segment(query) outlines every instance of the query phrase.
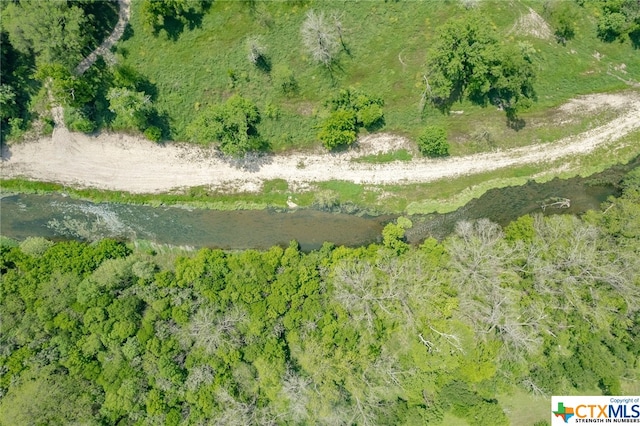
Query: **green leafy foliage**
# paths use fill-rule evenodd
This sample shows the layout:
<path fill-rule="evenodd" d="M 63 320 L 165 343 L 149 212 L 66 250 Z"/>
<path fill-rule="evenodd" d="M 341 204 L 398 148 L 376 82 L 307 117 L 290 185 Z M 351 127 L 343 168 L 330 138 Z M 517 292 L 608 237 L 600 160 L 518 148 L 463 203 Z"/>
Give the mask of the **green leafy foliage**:
<path fill-rule="evenodd" d="M 329 116 L 323 123 L 320 131 L 318 137 L 323 143 L 326 148 L 332 150 L 340 147 L 349 146 L 355 142 L 357 138 L 357 129 L 355 124 L 356 120 L 356 115 L 352 110 L 339 109 L 331 112 Z"/>
<path fill-rule="evenodd" d="M 419 137 L 418 140 L 418 147 L 422 154 L 431 157 L 441 157 L 449 155 L 449 144 L 447 140 L 446 132 L 443 128 L 436 126 L 427 126 Z"/>
<path fill-rule="evenodd" d="M 204 143 L 219 142 L 219 148 L 225 155 L 238 157 L 248 152 L 265 149 L 265 142 L 258 134 L 256 126 L 260 121 L 260 114 L 256 105 L 251 100 L 235 95 L 230 98 L 223 104 L 219 104 L 208 108 L 197 116 L 188 129 L 191 139 L 197 142 Z"/>
<path fill-rule="evenodd" d="M 146 129 L 145 128 L 144 134 L 146 138 L 150 140 L 155 142 L 159 142 L 161 140 L 162 136 L 162 130 L 159 128 L 155 126 L 151 126 Z"/>
<path fill-rule="evenodd" d="M 342 89 L 333 97 L 325 102 L 331 114 L 323 121 L 318 137 L 328 149 L 334 149 L 349 146 L 357 140 L 358 127 L 364 127 L 370 129 L 379 127 L 384 124 L 384 114 L 382 108 L 384 103 L 381 98 L 365 94 L 354 89 Z"/>
<path fill-rule="evenodd" d="M 515 119 L 518 112 L 528 108 L 535 97 L 533 86 L 534 70 L 531 58 L 514 46 L 501 44 L 490 22 L 480 15 L 476 14 L 450 20 L 442 27 L 429 57 L 429 81 L 430 95 L 434 104 L 447 112 L 455 102 L 466 98 L 480 105 L 492 104 L 504 109 L 509 119 Z"/>
<path fill-rule="evenodd" d="M 564 44 L 568 41 L 574 38 L 576 31 L 576 21 L 578 18 L 575 2 L 563 1 L 552 1 L 544 4 L 544 14 L 548 21 L 552 26 L 554 30 L 554 34 L 559 43 Z"/>
<path fill-rule="evenodd" d="M 417 248 L 404 242 L 404 231 L 413 225 L 404 217 L 384 227 L 381 244 L 352 248 L 325 245 L 317 251 L 302 254 L 296 242 L 264 251 L 250 250 L 231 252 L 207 249 L 177 257 L 130 251 L 125 245 L 107 239 L 93 245 L 75 242 L 53 243 L 35 237 L 19 244 L 0 245 L 2 335 L 0 422 L 4 424 L 158 422 L 165 424 L 230 423 L 269 423 L 440 424 L 452 415 L 472 424 L 500 425 L 518 421 L 503 409 L 502 394 L 516 388 L 536 394 L 624 393 L 622 377 L 637 378 L 640 305 L 637 219 L 640 208 L 637 172 L 625 179 L 623 195 L 604 213 L 591 212 L 585 220 L 569 216 L 524 216 L 504 229 L 486 220 L 458 223 L 455 233 L 442 242 L 430 238 Z"/>
<path fill-rule="evenodd" d="M 600 15 L 597 25 L 597 34 L 600 39 L 606 42 L 612 42 L 616 40 L 624 41 L 628 37 L 635 48 L 640 47 L 640 5 L 637 1 L 631 0 L 612 0 L 610 1 L 600 0 L 596 2 L 599 9 Z"/>
<path fill-rule="evenodd" d="M 91 38 L 87 30 L 89 26 L 88 20 L 82 7 L 71 2 L 63 1 L 46 2 L 34 0 L 26 0 L 8 4 L 3 14 L 7 21 L 2 24 L 7 30 L 12 45 L 23 54 L 35 54 L 38 62 L 42 64 L 58 63 L 70 70 L 78 64 L 83 57 L 83 50 Z"/>
<path fill-rule="evenodd" d="M 116 118 L 113 124 L 114 128 L 123 129 L 129 129 L 131 128 L 140 129 L 144 128 L 146 124 L 153 107 L 150 97 L 145 93 L 141 91 L 136 91 L 126 88 L 112 87 L 107 94 L 107 99 L 109 102 L 109 110 L 116 114 Z"/>

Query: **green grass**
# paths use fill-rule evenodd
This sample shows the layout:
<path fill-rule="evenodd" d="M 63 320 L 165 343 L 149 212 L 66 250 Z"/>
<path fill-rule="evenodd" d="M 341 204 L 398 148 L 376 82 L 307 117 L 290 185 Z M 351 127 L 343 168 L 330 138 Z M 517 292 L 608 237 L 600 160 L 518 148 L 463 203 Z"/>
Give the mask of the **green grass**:
<path fill-rule="evenodd" d="M 386 130 L 415 138 L 426 124 L 437 124 L 447 128 L 452 144 L 451 155 L 483 151 L 554 139 L 593 125 L 589 118 L 567 126 L 539 126 L 534 124 L 547 122 L 550 109 L 579 94 L 625 89 L 625 83 L 606 73 L 622 63 L 626 65 L 625 79 L 640 80 L 640 58 L 628 43 L 602 43 L 595 36 L 595 20 L 588 9 L 576 7 L 578 15 L 576 37 L 564 46 L 552 40 L 540 40 L 530 36 L 510 32 L 517 19 L 531 7 L 542 15 L 543 1 L 480 1 L 479 9 L 489 15 L 506 42 L 529 42 L 536 50 L 537 81 L 535 87 L 539 98 L 530 111 L 522 115 L 527 125 L 520 132 L 507 128 L 504 113 L 491 107 L 483 108 L 466 102 L 453 106 L 464 113 L 446 116 L 433 108 L 419 109 L 428 50 L 436 35 L 436 29 L 450 17 L 468 13 L 457 1 L 435 1 L 413 2 L 409 8 L 404 2 L 322 2 L 318 1 L 272 2 L 214 2 L 198 28 L 183 31 L 175 41 L 162 34 L 153 37 L 140 23 L 139 2 L 134 2 L 131 22 L 133 36 L 117 45 L 125 63 L 133 65 L 156 85 L 158 90 L 157 108 L 171 118 L 174 140 L 184 140 L 186 127 L 195 114 L 207 105 L 219 103 L 234 93 L 253 99 L 263 111 L 267 104 L 275 105 L 280 111 L 279 118 L 264 118 L 258 129 L 276 152 L 316 145 L 316 126 L 326 98 L 339 88 L 351 86 L 384 97 Z M 300 27 L 309 9 L 341 14 L 347 52 L 342 51 L 332 72 L 311 62 L 300 41 Z M 275 86 L 271 75 L 258 69 L 247 60 L 244 45 L 246 38 L 255 35 L 263 38 L 272 67 L 285 66 L 293 70 L 300 91 L 292 96 L 284 96 Z M 481 136 L 486 130 L 490 135 L 489 141 Z M 229 71 L 233 71 L 236 80 L 229 78 Z M 603 55 L 599 60 L 594 55 L 595 51 Z"/>
<path fill-rule="evenodd" d="M 549 421 L 551 417 L 551 398 L 545 397 L 537 397 L 516 388 L 510 395 L 502 395 L 497 398 L 501 406 L 505 411 L 512 425 L 527 426 L 532 426 L 537 422 L 543 420 Z"/>
<path fill-rule="evenodd" d="M 360 157 L 353 159 L 352 161 L 361 163 L 380 164 L 392 162 L 397 161 L 411 161 L 413 157 L 411 153 L 404 149 L 402 149 L 397 151 L 382 153 Z"/>

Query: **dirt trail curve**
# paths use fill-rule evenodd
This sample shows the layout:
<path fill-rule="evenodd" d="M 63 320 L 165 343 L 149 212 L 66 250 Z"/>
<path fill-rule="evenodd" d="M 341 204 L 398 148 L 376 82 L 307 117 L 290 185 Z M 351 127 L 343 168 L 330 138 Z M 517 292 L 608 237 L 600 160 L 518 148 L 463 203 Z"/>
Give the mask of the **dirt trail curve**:
<path fill-rule="evenodd" d="M 2 153 L 2 177 L 21 177 L 43 181 L 50 181 L 75 186 L 127 191 L 135 193 L 164 192 L 179 188 L 206 185 L 217 189 L 231 191 L 258 191 L 265 180 L 280 178 L 294 185 L 336 179 L 359 183 L 382 184 L 400 184 L 424 182 L 486 172 L 512 166 L 544 162 L 588 153 L 599 147 L 607 145 L 640 128 L 640 92 L 627 92 L 613 95 L 593 95 L 576 99 L 568 107 L 589 108 L 597 104 L 616 105 L 623 110 L 614 120 L 585 132 L 549 144 L 528 146 L 504 151 L 443 159 L 416 158 L 409 162 L 397 162 L 373 165 L 351 161 L 354 157 L 408 146 L 410 142 L 400 137 L 386 134 L 376 134 L 360 139 L 358 149 L 339 154 L 329 154 L 320 152 L 267 156 L 261 158 L 244 169 L 235 167 L 217 156 L 214 148 L 206 149 L 184 144 L 158 145 L 134 136 L 108 133 L 90 136 L 57 129 L 53 136 L 8 147 Z"/>
<path fill-rule="evenodd" d="M 80 63 L 75 70 L 76 74 L 81 75 L 89 68 L 93 65 L 99 56 L 105 57 L 108 62 L 112 55 L 110 50 L 123 35 L 130 16 L 130 6 L 131 0 L 118 0 L 119 8 L 118 21 L 114 29 L 107 39 L 106 39 L 90 54 L 84 59 Z"/>

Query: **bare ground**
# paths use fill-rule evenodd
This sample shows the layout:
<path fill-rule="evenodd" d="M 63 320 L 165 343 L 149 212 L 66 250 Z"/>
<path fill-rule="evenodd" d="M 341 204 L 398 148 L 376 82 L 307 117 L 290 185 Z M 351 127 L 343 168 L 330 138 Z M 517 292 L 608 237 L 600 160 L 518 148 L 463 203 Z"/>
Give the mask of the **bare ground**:
<path fill-rule="evenodd" d="M 331 154 L 317 152 L 263 156 L 241 162 L 231 162 L 220 157 L 215 149 L 183 144 L 158 145 L 135 136 L 107 133 L 91 136 L 71 132 L 58 126 L 51 137 L 6 147 L 2 153 L 2 174 L 4 178 L 21 177 L 34 180 L 56 182 L 77 187 L 90 187 L 139 193 L 155 193 L 202 185 L 224 191 L 259 191 L 264 181 L 277 178 L 286 180 L 294 187 L 305 187 L 308 183 L 331 180 L 341 180 L 365 184 L 402 184 L 427 182 L 464 175 L 476 174 L 513 166 L 549 162 L 556 159 L 584 154 L 611 143 L 640 128 L 640 92 L 627 92 L 618 94 L 604 94 L 581 97 L 561 107 L 558 111 L 589 111 L 597 106 L 622 108 L 618 117 L 606 124 L 576 135 L 543 145 L 535 145 L 502 151 L 441 159 L 428 159 L 416 157 L 412 161 L 381 164 L 365 164 L 351 161 L 354 157 L 412 147 L 412 143 L 406 139 L 389 134 L 374 134 L 361 139 L 357 148 L 343 153 Z"/>

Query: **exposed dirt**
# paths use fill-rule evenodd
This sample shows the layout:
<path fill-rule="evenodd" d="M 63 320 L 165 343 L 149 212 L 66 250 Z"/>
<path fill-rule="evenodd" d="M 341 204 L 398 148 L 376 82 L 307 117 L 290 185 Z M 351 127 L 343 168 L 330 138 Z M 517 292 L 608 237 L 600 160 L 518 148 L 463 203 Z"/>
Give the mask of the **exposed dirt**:
<path fill-rule="evenodd" d="M 165 192 L 181 188 L 204 185 L 224 191 L 259 191 L 265 180 L 281 178 L 298 188 L 305 187 L 310 183 L 335 179 L 367 184 L 400 184 L 424 182 L 486 172 L 512 166 L 544 162 L 588 153 L 599 147 L 609 144 L 631 132 L 640 128 L 640 92 L 627 92 L 618 94 L 591 95 L 574 100 L 563 108 L 568 111 L 604 107 L 626 105 L 622 113 L 611 122 L 582 133 L 544 145 L 534 145 L 503 151 L 442 159 L 427 159 L 416 156 L 412 161 L 381 164 L 367 164 L 349 161 L 354 158 L 414 146 L 408 139 L 389 134 L 375 134 L 362 138 L 356 148 L 342 153 L 331 154 L 316 152 L 256 157 L 248 160 L 231 162 L 221 158 L 213 148 L 203 148 L 179 143 L 160 145 L 130 135 L 107 133 L 91 136 L 71 132 L 63 128 L 56 128 L 52 137 L 6 147 L 2 153 L 2 177 L 21 177 L 42 181 L 51 181 L 79 187 L 91 187 L 140 193 Z"/>
<path fill-rule="evenodd" d="M 114 62 L 113 55 L 110 50 L 115 44 L 124 34 L 128 22 L 130 18 L 130 6 L 131 0 L 118 0 L 119 8 L 118 21 L 111 34 L 91 53 L 77 66 L 75 70 L 76 74 L 81 75 L 89 68 L 93 65 L 99 56 L 103 56 L 106 62 L 110 63 Z"/>
<path fill-rule="evenodd" d="M 529 8 L 529 14 L 522 14 L 509 32 L 524 35 L 528 35 L 537 38 L 547 40 L 552 38 L 552 30 L 546 21 L 536 12 L 533 9 Z"/>

